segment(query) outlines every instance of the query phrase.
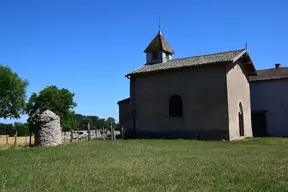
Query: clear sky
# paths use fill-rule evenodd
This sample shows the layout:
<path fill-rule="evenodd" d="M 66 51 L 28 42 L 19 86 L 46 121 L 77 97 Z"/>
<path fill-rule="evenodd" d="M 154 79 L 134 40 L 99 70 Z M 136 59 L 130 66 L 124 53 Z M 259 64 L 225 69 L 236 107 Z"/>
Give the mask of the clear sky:
<path fill-rule="evenodd" d="M 148 0 L 144 1 L 130 0 L 107 0 L 101 1 L 89 0 L 18 0 L 8 1 L 0 0 L 0 63 L 9 66 L 23 78 L 29 80 L 30 84 L 27 91 L 28 98 L 32 92 L 37 92 L 50 85 L 55 85 L 61 88 L 66 88 L 75 93 L 75 100 L 78 105 L 75 109 L 77 113 L 88 115 L 96 115 L 103 118 L 110 116 L 118 118 L 118 110 L 117 101 L 129 97 L 129 81 L 124 77 L 127 73 L 145 63 L 145 55 L 143 51 L 156 34 L 158 27 L 158 18 L 161 17 L 161 32 L 175 51 L 174 58 L 210 53 L 243 48 L 248 42 L 248 50 L 257 69 L 273 67 L 275 63 L 288 64 L 287 50 L 288 40 L 288 2 L 284 0 L 244 0 L 240 1 L 222 0 L 203 0 L 199 1 L 185 0 L 169 1 L 165 0 Z M 25 115 L 21 121 L 26 120 Z"/>

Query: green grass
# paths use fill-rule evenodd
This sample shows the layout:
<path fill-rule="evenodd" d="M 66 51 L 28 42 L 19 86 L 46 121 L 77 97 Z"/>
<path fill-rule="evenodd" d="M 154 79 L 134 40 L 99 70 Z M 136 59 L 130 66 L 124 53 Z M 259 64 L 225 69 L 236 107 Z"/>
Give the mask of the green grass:
<path fill-rule="evenodd" d="M 267 138 L 263 139 L 254 139 L 249 141 L 229 142 L 222 142 L 178 140 L 138 140 L 116 141 L 100 141 L 82 142 L 50 148 L 14 149 L 0 150 L 0 191 L 39 192 L 49 191 L 53 192 L 94 191 L 115 191 L 119 192 L 140 191 L 146 192 L 163 191 L 175 191 L 179 192 L 196 191 L 288 191 L 288 138 Z"/>

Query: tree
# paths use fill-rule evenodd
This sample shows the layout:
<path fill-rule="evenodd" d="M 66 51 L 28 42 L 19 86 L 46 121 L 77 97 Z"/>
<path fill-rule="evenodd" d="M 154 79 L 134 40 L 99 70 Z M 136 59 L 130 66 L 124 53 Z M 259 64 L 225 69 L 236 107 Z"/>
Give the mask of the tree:
<path fill-rule="evenodd" d="M 106 122 L 110 128 L 111 124 L 113 128 L 116 128 L 116 120 L 112 117 L 108 117 L 106 121 Z"/>
<path fill-rule="evenodd" d="M 86 117 L 90 120 L 91 124 L 91 129 L 95 129 L 100 128 L 99 123 L 98 124 L 99 117 L 95 116 L 88 116 Z"/>
<path fill-rule="evenodd" d="M 35 93 L 32 94 L 27 104 L 28 122 L 33 123 L 37 114 L 42 114 L 45 110 L 49 110 L 53 112 L 60 117 L 61 121 L 60 121 L 62 126 L 65 125 L 67 130 L 67 125 L 72 125 L 73 121 L 72 121 L 74 114 L 73 108 L 77 106 L 75 102 L 73 101 L 74 93 L 72 93 L 67 89 L 64 88 L 60 89 L 53 85 L 54 86 L 49 86 L 43 89 L 38 95 Z"/>
<path fill-rule="evenodd" d="M 0 118 L 5 118 L 3 119 L 12 118 L 20 118 L 20 115 L 25 113 L 26 99 L 26 89 L 28 85 L 29 84 L 27 80 L 23 80 L 19 77 L 17 73 L 13 72 L 9 67 L 7 67 L 0 65 Z"/>
<path fill-rule="evenodd" d="M 101 118 L 101 119 L 97 116 L 87 116 L 79 114 L 75 114 L 74 118 L 76 122 L 78 128 L 82 130 L 87 130 L 88 126 L 88 122 L 90 124 L 90 128 L 92 129 L 96 129 L 109 128 L 110 130 L 111 123 L 114 128 L 115 128 L 117 124 L 116 125 L 116 120 L 112 117 L 106 118 L 108 119 Z"/>
<path fill-rule="evenodd" d="M 16 134 L 19 136 L 28 136 L 29 134 L 29 127 L 28 123 L 15 122 L 13 127 L 16 131 L 17 130 L 18 133 Z"/>
<path fill-rule="evenodd" d="M 77 123 L 76 121 L 74 112 L 71 112 L 66 119 L 64 119 L 62 124 L 63 130 L 64 131 L 68 131 L 73 130 L 77 128 Z"/>

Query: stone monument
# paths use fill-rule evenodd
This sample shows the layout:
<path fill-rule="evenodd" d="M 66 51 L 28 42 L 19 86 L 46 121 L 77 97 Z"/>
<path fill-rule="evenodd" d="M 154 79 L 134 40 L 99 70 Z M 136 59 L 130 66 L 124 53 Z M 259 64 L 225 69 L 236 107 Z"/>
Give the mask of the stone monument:
<path fill-rule="evenodd" d="M 37 115 L 36 120 L 35 140 L 35 146 L 43 147 L 50 146 L 56 146 L 60 144 L 62 144 L 61 132 L 60 117 L 51 111 L 47 110 L 42 113 L 43 114 Z"/>

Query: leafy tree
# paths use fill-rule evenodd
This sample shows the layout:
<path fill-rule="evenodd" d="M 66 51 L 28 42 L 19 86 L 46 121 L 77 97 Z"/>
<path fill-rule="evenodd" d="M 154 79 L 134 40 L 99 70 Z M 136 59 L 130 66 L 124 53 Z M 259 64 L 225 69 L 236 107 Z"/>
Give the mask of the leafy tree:
<path fill-rule="evenodd" d="M 61 126 L 65 125 L 65 126 L 67 130 L 67 125 L 72 125 L 73 123 L 72 119 L 74 119 L 74 113 L 73 108 L 76 107 L 76 103 L 73 101 L 74 93 L 72 93 L 67 89 L 61 88 L 63 89 L 59 89 L 55 86 L 49 86 L 45 88 L 38 94 L 34 93 L 33 93 L 30 98 L 27 105 L 27 112 L 29 116 L 28 121 L 28 122 L 33 123 L 37 114 L 42 114 L 45 110 L 49 110 L 53 112 L 59 116 L 61 120 Z"/>
<path fill-rule="evenodd" d="M 28 123 L 24 123 L 16 122 L 13 124 L 6 124 L 0 123 L 0 135 L 4 135 L 8 134 L 8 135 L 12 136 L 14 135 L 16 130 L 18 131 L 17 135 L 20 136 L 28 136 L 29 134 L 29 128 Z"/>
<path fill-rule="evenodd" d="M 75 116 L 74 117 L 78 128 L 82 130 L 86 130 L 88 129 L 87 125 L 90 124 L 90 128 L 93 129 L 102 129 L 103 127 L 106 128 L 110 128 L 111 125 L 111 123 L 114 128 L 116 127 L 115 119 L 111 117 L 107 118 L 108 119 L 101 118 L 101 119 L 97 116 L 87 116 L 79 114 L 75 114 Z"/>
<path fill-rule="evenodd" d="M 91 126 L 90 124 L 91 129 L 96 129 L 101 126 L 99 126 L 99 121 L 98 123 L 99 119 L 99 117 L 95 116 L 87 116 L 88 120 L 89 119 Z"/>
<path fill-rule="evenodd" d="M 106 121 L 104 120 L 106 119 L 102 119 L 102 118 L 98 120 L 99 128 L 104 128 L 102 127 L 107 128 L 109 127 Z"/>
<path fill-rule="evenodd" d="M 113 128 L 116 128 L 116 120 L 112 117 L 108 117 L 106 121 L 106 122 L 110 128 L 111 124 Z"/>
<path fill-rule="evenodd" d="M 14 129 L 17 130 L 18 134 L 17 132 L 18 136 L 28 136 L 29 134 L 29 127 L 28 123 L 25 123 L 15 122 L 13 126 Z"/>
<path fill-rule="evenodd" d="M 9 67 L 7 67 L 0 65 L 0 118 L 5 118 L 3 119 L 12 118 L 20 118 L 20 115 L 25 113 L 26 100 L 26 87 L 28 86 L 28 82 L 27 80 L 23 80 L 19 77 L 17 73 L 13 72 Z"/>
<path fill-rule="evenodd" d="M 68 131 L 73 130 L 77 128 L 77 123 L 75 119 L 75 115 L 74 112 L 71 112 L 66 119 L 63 120 L 63 125 L 62 123 L 63 131 Z"/>

